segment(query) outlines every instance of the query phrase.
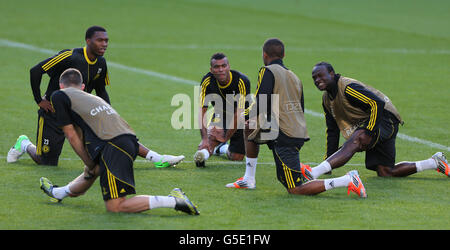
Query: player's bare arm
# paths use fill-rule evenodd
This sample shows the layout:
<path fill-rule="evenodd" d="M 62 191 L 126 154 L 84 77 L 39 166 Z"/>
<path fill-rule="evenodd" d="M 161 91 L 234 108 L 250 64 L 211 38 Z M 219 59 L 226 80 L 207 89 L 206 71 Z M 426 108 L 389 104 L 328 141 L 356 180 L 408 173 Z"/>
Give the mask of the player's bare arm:
<path fill-rule="evenodd" d="M 198 149 L 207 148 L 208 144 L 208 140 L 207 129 L 203 121 L 204 121 L 205 116 L 208 108 L 206 107 L 202 107 L 199 109 L 201 109 L 199 113 L 198 121 L 200 125 L 201 142 L 200 143 L 198 147 Z"/>
<path fill-rule="evenodd" d="M 66 137 L 74 150 L 87 167 L 92 170 L 95 166 L 95 164 L 91 158 L 89 156 L 80 137 L 77 133 L 73 125 L 69 124 L 64 126 L 63 125 L 62 129 Z"/>

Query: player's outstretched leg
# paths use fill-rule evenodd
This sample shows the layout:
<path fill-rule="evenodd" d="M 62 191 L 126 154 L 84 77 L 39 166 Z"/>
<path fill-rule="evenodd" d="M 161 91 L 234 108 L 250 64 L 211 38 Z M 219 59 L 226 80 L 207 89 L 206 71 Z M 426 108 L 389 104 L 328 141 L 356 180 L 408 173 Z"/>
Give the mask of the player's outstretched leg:
<path fill-rule="evenodd" d="M 114 212 L 135 213 L 142 212 L 147 210 L 151 210 L 159 208 L 171 208 L 192 215 L 200 215 L 199 211 L 196 205 L 190 201 L 183 191 L 179 188 L 174 188 L 168 196 L 143 195 L 139 195 L 128 198 L 126 196 L 110 199 L 105 200 L 105 205 L 108 212 Z"/>
<path fill-rule="evenodd" d="M 294 188 L 288 189 L 288 192 L 292 194 L 305 195 L 315 195 L 332 189 L 339 188 L 347 188 L 348 195 L 350 195 L 350 192 L 356 193 L 359 197 L 363 198 L 367 198 L 367 193 L 357 170 L 353 170 L 348 172 L 343 176 L 334 178 L 325 179 L 307 180 L 302 175 L 302 185 L 298 186 Z M 305 165 L 305 169 L 308 169 L 307 165 Z"/>
<path fill-rule="evenodd" d="M 139 145 L 139 156 L 145 158 L 149 161 L 153 163 L 156 168 L 162 168 L 166 167 L 175 166 L 181 162 L 186 157 L 183 155 L 176 156 L 170 155 L 160 155 L 160 154 L 156 152 L 151 150 L 140 143 L 138 143 Z"/>

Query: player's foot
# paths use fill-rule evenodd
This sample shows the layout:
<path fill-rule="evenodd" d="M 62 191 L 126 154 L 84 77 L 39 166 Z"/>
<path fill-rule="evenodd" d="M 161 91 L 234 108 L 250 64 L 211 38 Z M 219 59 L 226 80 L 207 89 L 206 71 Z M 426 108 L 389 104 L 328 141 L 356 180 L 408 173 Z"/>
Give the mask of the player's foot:
<path fill-rule="evenodd" d="M 191 202 L 185 194 L 180 188 L 175 188 L 170 192 L 171 193 L 167 196 L 174 197 L 176 202 L 175 209 L 176 210 L 184 212 L 193 215 L 198 215 L 200 214 L 198 209 L 196 205 Z"/>
<path fill-rule="evenodd" d="M 238 179 L 235 182 L 226 184 L 226 187 L 231 188 L 248 189 L 255 189 L 256 187 L 256 186 L 255 182 L 251 182 L 243 179 L 245 178 L 242 177 Z"/>
<path fill-rule="evenodd" d="M 432 157 L 432 159 L 434 159 L 437 165 L 437 171 L 444 174 L 449 177 L 450 177 L 450 170 L 447 159 L 446 159 L 445 155 L 441 152 L 436 152 Z"/>
<path fill-rule="evenodd" d="M 194 161 L 197 167 L 205 167 L 205 154 L 203 152 L 199 151 L 197 151 L 194 155 Z"/>
<path fill-rule="evenodd" d="M 7 162 L 10 163 L 16 162 L 16 161 L 26 152 L 22 150 L 22 141 L 26 140 L 30 140 L 29 139 L 26 135 L 20 135 L 17 139 L 15 144 L 12 146 L 7 155 Z"/>
<path fill-rule="evenodd" d="M 160 161 L 154 163 L 155 167 L 158 168 L 163 168 L 173 166 L 175 166 L 183 160 L 184 160 L 185 156 L 183 155 L 177 156 L 167 155 L 163 155 Z"/>
<path fill-rule="evenodd" d="M 351 177 L 351 181 L 348 186 L 348 195 L 350 195 L 350 191 L 351 191 L 357 194 L 362 198 L 367 198 L 367 194 L 363 184 L 360 178 L 357 170 L 353 170 L 346 173 Z"/>
<path fill-rule="evenodd" d="M 53 185 L 51 182 L 51 181 L 44 177 L 41 177 L 40 180 L 40 189 L 42 189 L 44 193 L 48 195 L 49 196 L 51 201 L 54 202 L 60 202 L 63 200 L 55 198 L 52 193 L 54 187 L 58 187 L 57 185 Z"/>
<path fill-rule="evenodd" d="M 314 179 L 311 172 L 312 172 L 312 170 L 310 166 L 305 164 L 300 163 L 301 167 L 301 174 L 302 182 L 305 183 Z"/>

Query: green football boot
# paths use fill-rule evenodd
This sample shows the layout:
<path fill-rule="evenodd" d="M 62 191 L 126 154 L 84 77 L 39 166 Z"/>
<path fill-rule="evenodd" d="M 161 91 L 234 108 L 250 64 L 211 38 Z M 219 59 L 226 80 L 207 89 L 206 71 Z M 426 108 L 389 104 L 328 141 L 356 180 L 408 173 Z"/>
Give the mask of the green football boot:
<path fill-rule="evenodd" d="M 166 155 L 162 155 L 162 157 L 160 161 L 156 162 L 154 162 L 154 166 L 157 168 L 163 168 L 173 166 L 175 166 L 181 162 L 185 157 L 182 155 L 178 156 Z"/>

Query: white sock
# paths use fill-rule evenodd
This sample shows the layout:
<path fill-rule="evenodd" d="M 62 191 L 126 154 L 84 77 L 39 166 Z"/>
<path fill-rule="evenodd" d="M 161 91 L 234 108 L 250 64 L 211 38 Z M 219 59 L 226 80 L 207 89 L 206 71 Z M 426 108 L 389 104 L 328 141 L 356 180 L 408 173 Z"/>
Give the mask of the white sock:
<path fill-rule="evenodd" d="M 161 207 L 166 208 L 175 208 L 176 202 L 174 197 L 164 196 L 149 196 L 149 207 L 150 209 L 161 208 Z"/>
<path fill-rule="evenodd" d="M 26 152 L 28 146 L 32 144 L 29 140 L 23 140 L 21 143 L 21 148 L 22 152 Z"/>
<path fill-rule="evenodd" d="M 418 172 L 419 172 L 430 169 L 437 169 L 437 165 L 434 159 L 430 158 L 429 159 L 415 162 L 416 167 L 417 171 Z"/>
<path fill-rule="evenodd" d="M 229 144 L 225 144 L 223 145 L 219 148 L 219 152 L 222 156 L 222 154 L 226 154 L 228 150 L 229 146 Z"/>
<path fill-rule="evenodd" d="M 226 153 L 228 149 L 229 144 L 221 144 L 223 145 L 219 145 L 215 147 L 213 151 L 213 155 L 222 155 Z"/>
<path fill-rule="evenodd" d="M 312 168 L 312 172 L 311 170 L 314 179 L 316 179 L 323 174 L 324 174 L 332 170 L 332 169 L 329 163 L 325 160 L 317 166 Z"/>
<path fill-rule="evenodd" d="M 59 187 L 54 187 L 52 191 L 53 196 L 58 199 L 63 199 L 68 196 L 71 192 L 70 193 L 69 185 L 65 185 L 67 186 Z"/>
<path fill-rule="evenodd" d="M 339 187 L 347 187 L 349 183 L 350 181 L 351 183 L 351 177 L 348 175 L 343 175 L 345 176 L 335 178 L 327 179 L 324 180 L 325 190 L 327 190 Z"/>
<path fill-rule="evenodd" d="M 246 157 L 246 170 L 243 178 L 245 179 L 243 180 L 255 182 L 255 175 L 256 171 L 257 161 L 258 158 L 250 158 Z"/>
<path fill-rule="evenodd" d="M 156 152 L 155 152 L 151 150 L 150 149 L 146 156 L 146 159 L 152 162 L 159 162 L 161 160 L 162 156 Z"/>
<path fill-rule="evenodd" d="M 209 151 L 207 149 L 203 149 L 199 151 L 202 152 L 203 152 L 205 157 L 204 160 L 206 161 L 210 156 Z"/>

